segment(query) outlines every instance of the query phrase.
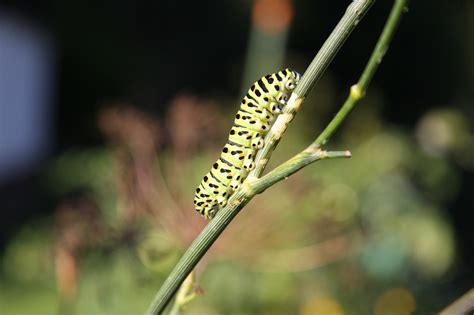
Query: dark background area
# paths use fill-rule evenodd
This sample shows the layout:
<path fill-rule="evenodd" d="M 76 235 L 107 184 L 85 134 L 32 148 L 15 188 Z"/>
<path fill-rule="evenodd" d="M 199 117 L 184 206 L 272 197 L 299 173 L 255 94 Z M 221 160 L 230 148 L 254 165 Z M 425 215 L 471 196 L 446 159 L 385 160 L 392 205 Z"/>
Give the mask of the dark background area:
<path fill-rule="evenodd" d="M 189 91 L 197 95 L 207 96 L 222 92 L 238 97 L 240 80 L 234 80 L 241 77 L 250 25 L 251 1 L 98 1 L 15 0 L 1 2 L 0 11 L 16 16 L 50 34 L 56 52 L 52 146 L 48 156 L 21 174 L 2 179 L 0 183 L 0 198 L 2 202 L 2 218 L 0 222 L 0 243 L 1 249 L 23 223 L 51 213 L 58 201 L 43 185 L 44 166 L 51 159 L 70 149 L 100 146 L 105 143 L 96 123 L 99 105 L 108 102 L 123 102 L 133 104 L 153 116 L 160 117 L 165 113 L 171 100 L 178 92 Z M 473 98 L 474 94 L 474 3 L 469 0 L 443 1 L 412 1 L 385 59 L 372 84 L 384 92 L 385 104 L 381 115 L 390 123 L 412 131 L 421 115 L 432 107 L 450 104 L 465 114 L 472 127 L 474 116 Z M 295 14 L 289 34 L 288 50 L 309 63 L 348 6 L 346 1 L 295 1 Z M 354 83 L 363 68 L 381 30 L 391 6 L 392 1 L 377 1 L 346 43 L 330 67 L 331 75 L 337 80 L 339 103 L 346 98 L 348 87 Z M 447 214 L 454 224 L 459 254 L 466 266 L 474 265 L 472 246 L 474 239 L 473 231 L 474 177 L 473 170 L 457 165 L 461 178 L 461 188 L 457 197 L 446 204 Z"/>
<path fill-rule="evenodd" d="M 156 115 L 163 114 L 171 97 L 181 90 L 190 90 L 199 94 L 222 90 L 238 93 L 233 77 L 241 73 L 232 64 L 244 55 L 249 22 L 250 1 L 204 1 L 184 3 L 173 1 L 103 1 L 98 3 L 83 1 L 5 1 L 1 9 L 20 15 L 45 28 L 53 35 L 59 57 L 57 61 L 57 90 L 55 112 L 55 143 L 53 155 L 72 147 L 100 145 L 102 139 L 94 123 L 99 103 L 105 100 L 129 101 Z M 404 18 L 374 83 L 386 92 L 389 104 L 382 113 L 391 122 L 412 128 L 419 116 L 431 106 L 445 104 L 453 101 L 473 118 L 472 96 L 473 92 L 472 40 L 469 10 L 473 3 L 467 1 L 411 1 L 409 12 Z M 331 1 L 300 1 L 295 4 L 295 19 L 290 33 L 289 48 L 310 61 L 344 11 L 347 3 Z M 378 1 L 349 39 L 330 67 L 339 83 L 341 100 L 364 66 L 391 6 L 391 1 Z M 5 208 L 2 230 L 4 243 L 7 231 L 13 229 L 25 219 L 48 209 L 52 201 L 44 197 L 34 175 L 2 183 L 1 197 L 13 206 Z M 474 202 L 471 192 L 474 182 L 473 172 L 464 171 L 461 195 L 453 209 L 471 208 Z M 451 214 L 463 234 L 461 243 L 470 244 L 474 239 L 466 216 L 469 212 Z M 25 209 L 35 209 L 35 213 L 25 213 Z"/>

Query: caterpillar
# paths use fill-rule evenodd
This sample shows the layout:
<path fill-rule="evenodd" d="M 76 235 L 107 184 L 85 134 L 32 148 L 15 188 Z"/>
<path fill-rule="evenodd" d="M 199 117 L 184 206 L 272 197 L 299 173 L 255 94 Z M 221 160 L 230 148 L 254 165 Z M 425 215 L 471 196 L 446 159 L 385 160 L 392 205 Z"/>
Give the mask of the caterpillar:
<path fill-rule="evenodd" d="M 228 199 L 246 178 L 248 174 L 254 167 L 254 158 L 257 151 L 263 147 L 263 140 L 277 116 L 286 104 L 289 95 L 295 88 L 301 76 L 300 74 L 287 68 L 287 69 L 262 77 L 252 85 L 242 100 L 227 141 L 218 160 L 214 163 L 211 169 L 204 177 L 195 191 L 194 204 L 195 210 L 207 219 L 213 218 L 219 208 L 225 206 Z"/>

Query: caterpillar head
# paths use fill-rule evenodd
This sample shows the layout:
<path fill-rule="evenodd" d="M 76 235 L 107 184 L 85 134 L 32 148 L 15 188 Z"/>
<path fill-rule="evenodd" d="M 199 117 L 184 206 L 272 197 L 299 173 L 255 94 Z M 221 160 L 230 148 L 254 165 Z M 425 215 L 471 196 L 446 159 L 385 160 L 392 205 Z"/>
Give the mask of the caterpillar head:
<path fill-rule="evenodd" d="M 294 90 L 299 81 L 301 77 L 301 76 L 299 73 L 288 68 L 286 68 L 283 72 L 285 76 L 285 81 L 284 83 L 285 89 L 291 92 Z"/>

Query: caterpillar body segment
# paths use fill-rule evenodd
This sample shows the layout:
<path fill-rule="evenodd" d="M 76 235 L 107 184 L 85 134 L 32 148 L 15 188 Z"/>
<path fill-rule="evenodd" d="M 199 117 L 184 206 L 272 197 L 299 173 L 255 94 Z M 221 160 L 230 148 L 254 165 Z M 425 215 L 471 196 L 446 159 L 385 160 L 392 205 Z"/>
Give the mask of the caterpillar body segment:
<path fill-rule="evenodd" d="M 227 141 L 222 150 L 220 158 L 214 163 L 211 169 L 204 177 L 195 192 L 194 203 L 195 209 L 207 219 L 212 218 L 218 210 L 226 205 L 228 199 L 240 186 L 254 167 L 254 161 L 257 151 L 263 147 L 263 139 L 278 115 L 286 104 L 289 96 L 296 86 L 300 78 L 300 74 L 290 69 L 287 69 L 262 77 L 252 85 L 242 100 Z"/>

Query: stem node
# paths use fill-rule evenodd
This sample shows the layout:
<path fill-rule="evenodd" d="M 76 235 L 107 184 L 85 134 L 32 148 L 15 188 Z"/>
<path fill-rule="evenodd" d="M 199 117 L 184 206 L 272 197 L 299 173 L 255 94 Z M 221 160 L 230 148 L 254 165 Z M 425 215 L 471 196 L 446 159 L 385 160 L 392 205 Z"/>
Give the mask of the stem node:
<path fill-rule="evenodd" d="M 358 84 L 355 84 L 351 86 L 350 91 L 350 96 L 353 100 L 358 101 L 363 98 L 365 93 L 361 90 Z"/>

